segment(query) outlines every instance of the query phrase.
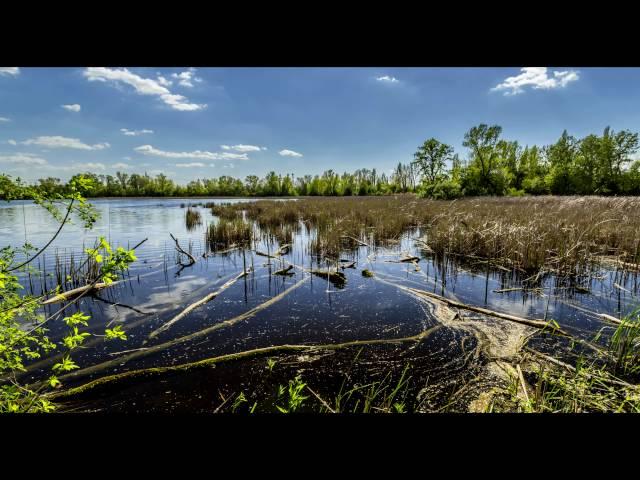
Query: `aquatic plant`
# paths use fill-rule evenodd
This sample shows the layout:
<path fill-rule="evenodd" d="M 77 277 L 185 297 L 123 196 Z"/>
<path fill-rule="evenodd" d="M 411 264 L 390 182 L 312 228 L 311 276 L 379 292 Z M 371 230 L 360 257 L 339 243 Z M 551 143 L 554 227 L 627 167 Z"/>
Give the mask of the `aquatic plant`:
<path fill-rule="evenodd" d="M 226 249 L 233 245 L 241 245 L 247 247 L 251 245 L 253 231 L 250 223 L 246 222 L 241 219 L 228 220 L 224 218 L 220 218 L 217 222 L 209 224 L 207 231 L 206 237 L 210 250 L 215 251 L 221 248 Z"/>
<path fill-rule="evenodd" d="M 573 277 L 587 273 L 605 264 L 609 264 L 621 269 L 640 270 L 640 243 L 635 236 L 640 226 L 640 199 L 633 197 L 608 198 L 604 197 L 552 197 L 466 198 L 451 202 L 417 198 L 409 194 L 389 197 L 307 198 L 291 201 L 273 201 L 265 200 L 216 206 L 216 215 L 228 219 L 246 218 L 254 221 L 261 231 L 273 232 L 288 225 L 295 231 L 305 228 L 310 237 L 309 249 L 317 255 L 335 256 L 346 249 L 381 245 L 396 242 L 404 235 L 419 235 L 423 249 L 437 256 L 454 255 L 467 262 L 489 262 L 495 266 L 534 274 L 540 271 Z"/>
<path fill-rule="evenodd" d="M 200 211 L 190 207 L 187 208 L 185 215 L 185 222 L 187 230 L 190 231 L 194 230 L 198 226 L 202 225 L 202 219 Z"/>

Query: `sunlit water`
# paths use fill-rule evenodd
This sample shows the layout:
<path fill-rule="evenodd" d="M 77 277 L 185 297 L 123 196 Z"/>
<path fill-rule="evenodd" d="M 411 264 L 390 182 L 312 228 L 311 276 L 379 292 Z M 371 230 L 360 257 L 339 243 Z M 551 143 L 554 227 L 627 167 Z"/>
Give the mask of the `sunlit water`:
<path fill-rule="evenodd" d="M 392 284 L 427 290 L 466 303 L 534 319 L 553 319 L 577 336 L 590 340 L 604 325 L 597 313 L 619 316 L 631 310 L 637 302 L 638 276 L 602 270 L 585 284 L 590 293 L 582 293 L 570 288 L 554 289 L 554 278 L 546 279 L 543 296 L 524 292 L 494 293 L 498 289 L 518 286 L 516 273 L 439 261 L 418 249 L 408 234 L 398 245 L 381 248 L 362 247 L 342 253 L 341 257 L 356 260 L 355 268 L 345 268 L 346 284 L 339 287 L 314 274 L 281 300 L 249 318 L 148 355 L 111 365 L 102 371 L 66 382 L 69 386 L 112 373 L 149 367 L 181 364 L 225 354 L 275 345 L 294 344 L 326 344 L 412 336 L 440 323 L 438 318 L 421 302 Z M 202 214 L 203 224 L 188 232 L 183 204 L 195 203 L 248 201 L 244 199 L 198 199 L 129 199 L 92 201 L 102 215 L 92 230 L 84 230 L 78 223 L 68 225 L 37 262 L 44 275 L 21 276 L 28 292 L 38 294 L 55 286 L 55 264 L 81 258 L 84 248 L 92 247 L 97 238 L 104 235 L 113 245 L 133 246 L 145 238 L 149 239 L 135 252 L 139 260 L 131 268 L 124 282 L 78 302 L 78 308 L 91 315 L 89 332 L 101 334 L 106 326 L 122 325 L 127 332 L 128 340 L 108 343 L 97 337 L 72 354 L 82 368 L 119 358 L 117 354 L 160 344 L 192 334 L 246 312 L 288 289 L 310 274 L 296 268 L 291 276 L 276 276 L 269 274 L 287 265 L 278 259 L 269 260 L 248 250 L 244 252 L 244 262 L 255 267 L 252 273 L 154 338 L 149 335 L 190 304 L 218 288 L 243 270 L 243 254 L 239 251 L 204 258 L 206 225 L 217 220 L 206 207 L 196 207 Z M 228 363 L 213 369 L 176 374 L 158 381 L 137 381 L 118 391 L 89 401 L 81 408 L 132 411 L 211 411 L 221 402 L 220 396 L 246 389 L 268 389 L 267 384 L 281 381 L 301 370 L 324 385 L 327 396 L 339 385 L 345 370 L 376 364 L 379 373 L 386 364 L 397 368 L 411 362 L 416 393 L 433 382 L 455 386 L 476 374 L 475 366 L 464 360 L 476 341 L 467 331 L 444 327 L 417 345 L 384 345 L 367 348 L 358 367 L 350 363 L 355 351 L 326 354 L 309 359 L 294 355 L 281 360 L 284 368 L 265 381 L 264 359 Z M 0 205 L 0 245 L 44 245 L 59 227 L 46 211 L 25 201 Z M 283 257 L 287 262 L 307 268 L 318 265 L 308 253 L 308 233 L 296 235 L 290 252 Z M 196 264 L 182 269 L 170 232 L 198 259 Z M 34 363 L 24 378 L 35 381 L 48 374 L 51 358 Z M 419 271 L 411 263 L 396 263 L 402 252 L 420 256 Z M 66 328 L 59 320 L 49 325 L 51 338 L 60 339 Z M 254 249 L 264 251 L 278 247 L 260 242 Z M 365 278 L 361 272 L 365 268 L 375 272 L 375 278 Z M 47 316 L 57 310 L 59 304 L 46 307 Z"/>

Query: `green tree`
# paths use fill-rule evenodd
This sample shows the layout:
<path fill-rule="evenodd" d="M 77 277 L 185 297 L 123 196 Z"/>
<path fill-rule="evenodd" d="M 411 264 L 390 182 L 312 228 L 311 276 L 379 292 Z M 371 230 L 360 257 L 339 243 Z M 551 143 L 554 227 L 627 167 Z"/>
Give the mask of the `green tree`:
<path fill-rule="evenodd" d="M 471 161 L 462 178 L 463 187 L 468 194 L 477 195 L 487 194 L 492 195 L 503 195 L 506 187 L 504 177 L 500 169 L 500 161 L 504 148 L 499 142 L 502 128 L 497 125 L 489 126 L 485 124 L 481 124 L 467 131 L 464 137 L 463 145 L 471 150 Z"/>
<path fill-rule="evenodd" d="M 414 159 L 413 164 L 416 165 L 426 179 L 428 183 L 434 183 L 442 177 L 447 161 L 451 160 L 453 152 L 453 148 L 446 144 L 440 142 L 434 138 L 430 138 L 423 143 L 418 149 L 414 155 Z"/>

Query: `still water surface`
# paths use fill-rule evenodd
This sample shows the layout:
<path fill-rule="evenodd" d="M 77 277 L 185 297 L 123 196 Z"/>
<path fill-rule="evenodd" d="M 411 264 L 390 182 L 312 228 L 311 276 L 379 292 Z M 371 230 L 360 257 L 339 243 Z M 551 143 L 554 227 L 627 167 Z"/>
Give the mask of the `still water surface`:
<path fill-rule="evenodd" d="M 244 261 L 255 270 L 223 292 L 218 298 L 199 308 L 152 339 L 148 336 L 187 306 L 214 291 L 243 270 L 243 256 L 240 251 L 204 257 L 206 225 L 217 220 L 205 206 L 197 206 L 204 223 L 189 232 L 185 224 L 185 204 L 240 202 L 250 199 L 142 199 L 92 200 L 102 216 L 91 230 L 82 229 L 80 222 L 66 227 L 40 260 L 41 276 L 22 276 L 23 284 L 36 295 L 55 286 L 55 266 L 81 259 L 84 248 L 91 247 L 99 236 L 104 236 L 115 246 L 133 246 L 145 238 L 149 238 L 136 252 L 138 259 L 122 283 L 79 301 L 78 308 L 91 315 L 89 331 L 100 334 L 106 326 L 122 325 L 129 338 L 124 342 L 90 341 L 73 356 L 81 368 L 112 361 L 108 368 L 65 382 L 69 386 L 108 374 L 154 366 L 175 365 L 246 350 L 284 344 L 324 344 L 373 339 L 398 338 L 415 335 L 442 322 L 426 304 L 393 285 L 400 285 L 426 290 L 466 303 L 529 318 L 551 318 L 576 335 L 589 340 L 604 326 L 597 313 L 620 316 L 637 303 L 638 276 L 605 271 L 588 281 L 588 294 L 570 289 L 553 289 L 554 279 L 545 280 L 544 295 L 493 292 L 517 285 L 514 273 L 487 270 L 446 260 L 437 262 L 413 243 L 413 231 L 396 244 L 385 248 L 359 247 L 340 256 L 356 261 L 355 268 L 345 268 L 346 284 L 337 286 L 322 278 L 296 269 L 293 276 L 270 275 L 286 264 L 244 251 Z M 119 411 L 212 411 L 222 395 L 264 383 L 264 359 L 222 365 L 217 369 L 173 375 L 159 382 L 134 382 L 127 388 L 88 400 L 79 409 Z M 363 365 L 412 365 L 417 395 L 427 384 L 458 385 L 477 375 L 480 361 L 471 364 L 466 353 L 480 340 L 469 330 L 446 326 L 416 345 L 384 345 L 366 348 Z M 0 246 L 21 244 L 25 241 L 42 247 L 59 227 L 46 211 L 25 201 L 0 205 Z M 312 358 L 290 357 L 288 374 L 304 371 L 319 378 L 330 395 L 351 357 L 337 352 Z M 466 318 L 479 324 L 484 335 L 495 336 L 497 343 L 507 343 L 514 327 L 480 315 L 466 314 Z M 315 265 L 307 249 L 310 233 L 297 234 L 285 260 L 304 268 Z M 227 327 L 181 339 L 249 311 L 294 286 L 297 286 L 279 301 Z M 178 263 L 187 259 L 176 253 L 170 232 L 199 259 L 195 265 L 183 268 Z M 46 373 L 54 357 L 33 363 L 25 377 L 36 382 Z M 120 354 L 164 344 L 168 346 L 154 353 L 119 362 Z M 419 271 L 411 264 L 395 263 L 403 251 L 421 257 Z M 57 340 L 66 332 L 61 321 L 51 325 L 50 335 Z M 254 248 L 263 251 L 276 248 L 262 239 Z M 554 349 L 550 341 L 540 341 L 541 351 Z M 365 268 L 375 272 L 375 278 L 365 278 L 361 272 Z M 44 313 L 53 313 L 60 305 L 50 305 Z M 287 381 L 284 371 L 272 381 Z"/>

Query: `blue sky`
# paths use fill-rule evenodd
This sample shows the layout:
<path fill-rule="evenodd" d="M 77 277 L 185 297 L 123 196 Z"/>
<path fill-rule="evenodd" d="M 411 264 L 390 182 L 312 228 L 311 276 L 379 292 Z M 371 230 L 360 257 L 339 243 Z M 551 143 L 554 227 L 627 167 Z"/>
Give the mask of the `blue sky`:
<path fill-rule="evenodd" d="M 196 178 L 230 175 L 242 178 L 252 173 L 262 176 L 270 170 L 298 175 L 319 173 L 330 168 L 340 173 L 369 167 L 388 172 L 399 162 L 409 162 L 418 145 L 431 136 L 452 145 L 464 159 L 468 153 L 461 145 L 465 131 L 478 123 L 501 124 L 504 138 L 527 144 L 547 144 L 556 140 L 564 129 L 577 136 L 601 132 L 604 128 L 640 130 L 640 68 L 519 67 L 481 68 L 138 68 L 131 67 L 49 68 L 0 67 L 0 171 L 29 180 L 50 176 L 66 179 L 81 170 L 110 175 L 118 171 L 156 174 L 161 171 L 180 183 Z"/>

